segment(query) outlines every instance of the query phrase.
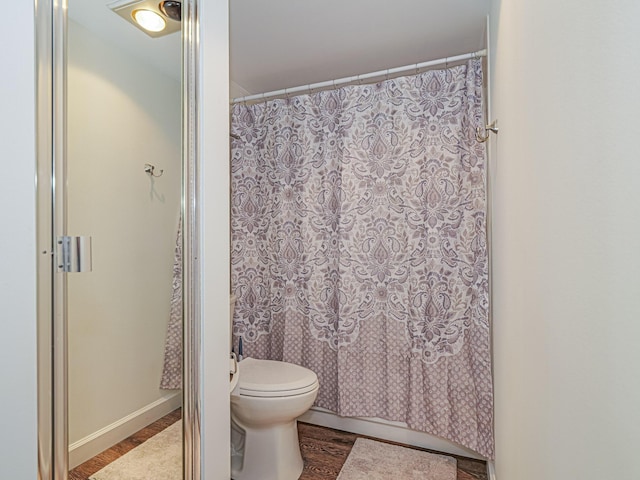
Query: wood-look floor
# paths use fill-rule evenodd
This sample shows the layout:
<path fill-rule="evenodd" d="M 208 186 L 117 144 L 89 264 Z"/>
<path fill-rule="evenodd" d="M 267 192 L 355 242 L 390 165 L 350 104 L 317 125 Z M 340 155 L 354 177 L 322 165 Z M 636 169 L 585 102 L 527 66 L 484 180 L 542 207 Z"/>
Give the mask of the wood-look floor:
<path fill-rule="evenodd" d="M 181 409 L 177 409 L 117 444 L 94 457 L 70 471 L 69 476 L 69 480 L 86 480 L 92 475 L 103 468 L 107 465 L 171 425 L 181 418 Z"/>
<path fill-rule="evenodd" d="M 357 437 L 373 438 L 304 423 L 298 423 L 298 428 L 301 451 L 305 465 L 300 480 L 335 480 L 339 473 Z M 173 412 L 72 470 L 69 476 L 69 480 L 87 480 L 88 477 L 172 424 L 181 418 L 180 409 Z M 456 456 L 458 469 L 457 474 L 457 480 L 487 480 L 485 462 Z M 407 446 L 411 448 L 438 453 L 428 450 Z"/>

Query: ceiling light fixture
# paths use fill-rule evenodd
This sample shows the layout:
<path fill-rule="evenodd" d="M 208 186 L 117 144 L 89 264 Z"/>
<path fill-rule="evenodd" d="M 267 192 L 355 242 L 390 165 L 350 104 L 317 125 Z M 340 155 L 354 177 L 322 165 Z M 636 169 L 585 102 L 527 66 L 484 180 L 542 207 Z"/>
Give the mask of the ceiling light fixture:
<path fill-rule="evenodd" d="M 176 0 L 168 0 L 164 1 L 154 0 L 115 0 L 107 4 L 109 8 L 128 22 L 147 35 L 154 38 L 167 35 L 181 30 L 181 2 Z"/>
<path fill-rule="evenodd" d="M 132 16 L 136 23 L 146 30 L 153 32 L 159 32 L 163 30 L 166 26 L 166 21 L 157 13 L 150 10 L 143 9 L 139 9 L 132 12 Z"/>

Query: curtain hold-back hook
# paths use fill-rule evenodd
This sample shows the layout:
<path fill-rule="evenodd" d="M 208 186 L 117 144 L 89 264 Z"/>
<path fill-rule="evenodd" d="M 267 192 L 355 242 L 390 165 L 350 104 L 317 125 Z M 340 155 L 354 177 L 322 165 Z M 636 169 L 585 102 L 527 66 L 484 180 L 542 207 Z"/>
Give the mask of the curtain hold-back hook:
<path fill-rule="evenodd" d="M 482 128 L 477 126 L 476 130 L 476 140 L 481 143 L 486 142 L 489 138 L 491 133 L 498 134 L 497 120 L 495 120 L 490 124 L 486 125 L 484 129 L 485 132 L 483 136 L 482 132 Z"/>
<path fill-rule="evenodd" d="M 145 164 L 144 167 L 144 172 L 148 174 L 152 177 L 160 177 L 163 175 L 163 171 L 161 168 L 159 174 L 155 174 L 155 166 L 151 164 Z"/>

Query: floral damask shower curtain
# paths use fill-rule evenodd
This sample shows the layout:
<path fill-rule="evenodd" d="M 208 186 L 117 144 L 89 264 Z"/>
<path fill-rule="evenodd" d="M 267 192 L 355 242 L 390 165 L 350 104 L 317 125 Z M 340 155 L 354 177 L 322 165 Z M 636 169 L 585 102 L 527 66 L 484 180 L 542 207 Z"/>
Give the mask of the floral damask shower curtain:
<path fill-rule="evenodd" d="M 481 60 L 473 60 L 465 65 L 389 80 L 373 85 L 359 85 L 252 105 L 234 105 L 231 131 L 238 136 L 232 147 L 232 289 L 237 297 L 233 334 L 243 338 L 245 356 L 289 361 L 310 368 L 319 376 L 320 390 L 316 404 L 345 416 L 375 417 L 404 422 L 411 428 L 447 438 L 492 459 L 493 455 L 492 400 L 488 306 L 489 299 L 485 175 L 486 155 L 484 145 L 475 140 L 475 127 L 483 124 Z"/>

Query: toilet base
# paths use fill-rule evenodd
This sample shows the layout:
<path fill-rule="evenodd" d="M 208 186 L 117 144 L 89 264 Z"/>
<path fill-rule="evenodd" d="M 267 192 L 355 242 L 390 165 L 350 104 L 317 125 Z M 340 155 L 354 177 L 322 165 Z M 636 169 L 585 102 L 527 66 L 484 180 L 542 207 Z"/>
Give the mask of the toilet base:
<path fill-rule="evenodd" d="M 296 420 L 276 425 L 272 425 L 267 428 L 244 428 L 232 415 L 232 423 L 244 432 L 244 453 L 241 468 L 237 468 L 239 462 L 232 462 L 231 476 L 233 480 L 298 480 L 303 470 L 304 466 L 300 451 Z"/>

